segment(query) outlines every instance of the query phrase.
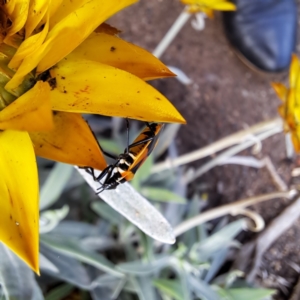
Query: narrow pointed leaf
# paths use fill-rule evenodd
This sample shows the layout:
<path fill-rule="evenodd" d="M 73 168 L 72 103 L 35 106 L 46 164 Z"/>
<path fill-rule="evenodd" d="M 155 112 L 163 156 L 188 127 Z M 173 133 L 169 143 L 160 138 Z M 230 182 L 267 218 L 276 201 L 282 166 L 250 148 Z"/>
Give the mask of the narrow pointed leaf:
<path fill-rule="evenodd" d="M 89 264 L 97 268 L 102 271 L 117 277 L 123 277 L 123 274 L 117 270 L 113 264 L 103 256 L 101 254 L 86 250 L 82 248 L 76 240 L 66 237 L 51 236 L 50 234 L 46 235 L 41 235 L 40 240 L 45 244 L 56 251 L 77 259 L 82 262 Z"/>
<path fill-rule="evenodd" d="M 175 240 L 173 229 L 167 221 L 155 207 L 151 205 L 148 201 L 132 188 L 127 182 L 118 186 L 117 190 L 106 190 L 101 193 L 101 198 L 115 210 L 121 214 L 145 233 L 151 237 L 163 243 L 173 244 Z M 82 175 L 89 185 L 91 185 L 95 191 L 98 184 L 94 181 L 92 177 L 83 170 L 77 168 L 78 172 Z"/>
<path fill-rule="evenodd" d="M 48 268 L 43 269 L 41 264 L 41 269 L 42 275 L 44 272 L 50 275 L 77 286 L 78 287 L 84 289 L 89 289 L 91 282 L 89 276 L 86 271 L 82 264 L 77 260 L 69 256 L 56 251 L 47 246 L 42 242 L 40 246 L 40 251 L 44 256 L 47 259 L 54 265 L 57 270 L 52 270 Z"/>
<path fill-rule="evenodd" d="M 106 64 L 124 70 L 137 76 L 145 80 L 155 79 L 157 78 L 175 76 L 164 64 L 149 52 L 133 44 L 127 42 L 113 35 L 102 32 L 100 33 L 93 33 L 69 55 L 70 58 L 80 60 L 84 59 L 91 60 Z"/>
<path fill-rule="evenodd" d="M 62 193 L 68 182 L 71 176 L 74 169 L 72 166 L 65 164 L 60 163 L 56 163 L 46 180 L 41 189 L 40 196 L 40 210 L 44 209 L 56 202 Z"/>
<path fill-rule="evenodd" d="M 158 279 L 157 279 L 153 280 L 153 285 L 157 288 L 158 288 L 161 293 L 164 294 L 165 294 L 177 300 L 183 300 L 184 298 L 184 294 L 179 280 Z"/>
<path fill-rule="evenodd" d="M 107 165 L 104 157 L 94 136 L 85 120 L 78 114 L 59 112 L 55 112 L 53 117 L 54 121 L 54 129 L 46 132 L 30 132 L 30 136 L 33 143 L 36 155 L 49 159 L 82 167 L 89 166 L 102 171 Z"/>
<path fill-rule="evenodd" d="M 32 271 L 13 253 L 4 245 L 0 242 L 0 277 L 1 291 L 4 291 L 5 299 L 15 300 L 42 300 L 44 299 L 41 291 L 35 279 Z"/>
<path fill-rule="evenodd" d="M 87 60 L 69 61 L 65 59 L 57 65 L 57 67 L 51 70 L 51 76 L 56 78 L 56 87 L 50 93 L 53 110 L 86 113 L 91 113 L 135 119 L 144 121 L 163 122 L 185 123 L 185 120 L 169 101 L 159 92 L 139 78 L 122 70 L 103 64 Z"/>
<path fill-rule="evenodd" d="M 0 169 L 1 173 L 0 188 L 0 193 L 1 197 L 0 206 L 1 215 L 0 222 L 0 240 L 5 244 L 30 266 L 34 271 L 39 272 L 38 259 L 38 228 L 39 220 L 38 197 L 38 178 L 35 157 L 31 140 L 26 132 L 8 130 L 0 132 Z"/>
<path fill-rule="evenodd" d="M 143 187 L 141 191 L 144 196 L 151 200 L 163 202 L 176 203 L 184 204 L 186 203 L 186 199 L 164 188 L 160 188 L 147 186 L 148 187 Z"/>
<path fill-rule="evenodd" d="M 20 97 L 5 108 L 0 112 L 0 129 L 11 129 L 29 131 L 42 131 L 49 130 L 53 127 L 53 123 L 50 99 L 50 88 L 48 83 L 40 81 L 38 81 L 34 87 Z"/>

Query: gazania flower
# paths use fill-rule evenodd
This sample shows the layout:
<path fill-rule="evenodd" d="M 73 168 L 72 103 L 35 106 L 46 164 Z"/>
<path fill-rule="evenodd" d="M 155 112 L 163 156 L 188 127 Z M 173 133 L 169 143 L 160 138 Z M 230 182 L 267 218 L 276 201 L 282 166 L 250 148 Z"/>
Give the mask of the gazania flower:
<path fill-rule="evenodd" d="M 187 10 L 191 13 L 204 12 L 208 17 L 213 18 L 213 11 L 215 10 L 228 11 L 236 10 L 236 9 L 235 5 L 231 2 L 227 0 L 181 0 L 182 3 L 189 6 Z"/>
<path fill-rule="evenodd" d="M 278 96 L 282 101 L 282 105 L 279 106 L 278 111 L 281 116 L 284 120 L 285 130 L 291 132 L 292 141 L 296 152 L 300 152 L 300 89 L 300 62 L 297 56 L 293 55 L 290 67 L 289 80 L 289 87 L 284 86 L 282 83 L 271 83 L 276 92 Z"/>
<path fill-rule="evenodd" d="M 131 118 L 145 121 L 186 123 L 183 118 L 166 98 L 144 81 L 174 75 L 162 63 L 146 51 L 117 37 L 117 30 L 107 25 L 99 25 L 114 13 L 137 1 L 133 0 L 11 0 L 1 4 L 0 45 L 1 70 L 0 75 L 0 191 L 1 199 L 0 240 L 38 272 L 38 225 L 39 221 L 38 204 L 38 181 L 35 154 L 47 158 L 80 166 L 89 166 L 102 170 L 106 165 L 104 157 L 88 126 L 80 114 L 89 113 Z"/>

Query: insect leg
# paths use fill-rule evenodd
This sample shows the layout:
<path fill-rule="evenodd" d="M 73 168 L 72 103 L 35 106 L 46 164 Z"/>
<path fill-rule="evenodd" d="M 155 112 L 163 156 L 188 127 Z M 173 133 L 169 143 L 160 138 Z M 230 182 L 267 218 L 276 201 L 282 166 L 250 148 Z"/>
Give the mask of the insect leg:
<path fill-rule="evenodd" d="M 98 181 L 100 182 L 105 176 L 106 174 L 108 178 L 109 177 L 110 177 L 112 170 L 114 166 L 112 165 L 110 165 L 103 170 L 100 174 L 98 174 L 100 175 L 93 180 Z M 107 180 L 106 178 L 105 181 Z"/>
<path fill-rule="evenodd" d="M 126 153 L 129 153 L 129 122 L 127 118 L 126 119 L 127 133 L 127 142 Z"/>

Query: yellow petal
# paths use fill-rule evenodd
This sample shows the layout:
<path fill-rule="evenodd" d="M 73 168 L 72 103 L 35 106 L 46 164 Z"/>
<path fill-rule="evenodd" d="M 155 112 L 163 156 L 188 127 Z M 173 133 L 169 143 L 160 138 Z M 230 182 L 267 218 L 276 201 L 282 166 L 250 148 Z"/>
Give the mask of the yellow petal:
<path fill-rule="evenodd" d="M 38 250 L 39 211 L 38 198 L 38 178 L 35 157 L 31 140 L 26 132 L 7 130 L 0 132 L 0 170 L 1 174 L 0 187 L 0 193 L 1 197 L 0 206 L 1 215 L 0 222 L 0 240 L 5 244 L 32 268 L 35 272 L 39 273 Z"/>
<path fill-rule="evenodd" d="M 97 0 L 85 0 L 83 4 L 74 11 L 72 11 L 52 28 L 45 43 L 46 47 L 42 51 L 41 56 L 41 60 L 37 68 L 38 73 L 45 71 L 51 67 L 67 55 L 73 50 L 95 30 L 101 23 L 114 14 L 129 5 L 137 1 L 138 0 L 121 0 L 117 1 Z M 72 3 L 72 1 L 70 0 L 63 3 Z M 62 9 L 66 9 L 65 5 Z"/>
<path fill-rule="evenodd" d="M 297 78 L 299 77 L 300 73 L 300 65 L 298 57 L 294 54 L 293 53 L 290 66 L 289 79 L 290 87 L 293 88 L 296 86 Z"/>
<path fill-rule="evenodd" d="M 59 112 L 55 112 L 54 117 L 54 129 L 46 132 L 30 132 L 30 136 L 32 140 L 36 155 L 49 159 L 79 166 L 89 166 L 99 170 L 103 170 L 107 166 L 106 162 L 97 142 L 86 121 L 78 114 Z"/>
<path fill-rule="evenodd" d="M 228 11 L 234 11 L 236 10 L 236 6 L 232 3 L 228 2 L 219 2 L 221 3 L 216 3 L 211 5 L 207 5 L 211 8 L 215 10 Z"/>
<path fill-rule="evenodd" d="M 52 1 L 46 0 L 34 0 L 33 2 L 32 0 L 29 9 L 28 16 L 25 27 L 26 38 L 28 38 L 41 21 L 47 12 L 49 5 Z"/>
<path fill-rule="evenodd" d="M 13 0 L 9 1 L 5 1 L 5 3 L 3 7 L 6 13 L 9 17 L 11 16 L 14 10 L 14 8 L 16 4 L 17 1 L 16 0 Z"/>
<path fill-rule="evenodd" d="M 50 130 L 53 126 L 52 113 L 51 109 L 50 96 L 50 88 L 48 83 L 40 81 L 38 81 L 34 87 L 20 97 L 5 108 L 0 112 L 0 129 L 11 129 L 27 131 L 39 131 Z"/>
<path fill-rule="evenodd" d="M 42 31 L 26 39 L 18 48 L 16 53 L 13 57 L 8 66 L 12 69 L 15 70 L 19 67 L 25 57 L 31 55 L 37 48 L 41 46 L 45 39 L 47 35 L 49 27 L 49 22 L 46 22 L 46 23 Z"/>
<path fill-rule="evenodd" d="M 115 1 L 99 0 L 84 0 L 84 4 L 74 11 L 70 12 L 67 16 L 55 25 L 48 34 L 46 41 L 30 56 L 25 58 L 14 76 L 6 86 L 6 90 L 12 90 L 18 87 L 22 82 L 26 74 L 27 74 L 37 67 L 37 73 L 43 72 L 51 67 L 67 55 L 73 50 L 85 39 L 105 20 L 116 12 L 137 1 L 138 0 L 119 0 L 117 5 Z M 63 4 L 61 10 L 65 7 L 67 3 L 72 3 L 72 1 L 66 0 Z"/>
<path fill-rule="evenodd" d="M 155 79 L 157 78 L 175 76 L 164 64 L 149 52 L 137 46 L 127 42 L 115 36 L 104 33 L 93 33 L 69 55 L 70 59 L 79 59 L 77 60 L 86 59 L 91 60 L 110 65 L 133 74 L 145 80 Z"/>
<path fill-rule="evenodd" d="M 12 24 L 8 31 L 7 36 L 11 36 L 21 30 L 24 26 L 26 22 L 28 14 L 29 4 L 30 0 L 16 0 L 15 3 L 14 9 L 10 16 L 11 18 Z M 6 39 L 3 40 L 6 41 Z"/>
<path fill-rule="evenodd" d="M 170 122 L 179 123 L 185 123 L 185 120 L 169 101 L 165 97 L 152 87 L 139 78 L 122 70 L 107 65 L 85 60 L 77 61 L 69 61 L 66 58 L 50 71 L 52 77 L 56 77 L 56 87 L 50 91 L 53 110 L 86 113 L 90 113 L 130 118 L 145 121 L 161 122 L 166 123 Z"/>
<path fill-rule="evenodd" d="M 287 87 L 282 84 L 283 83 L 276 82 L 272 82 L 271 85 L 274 89 L 278 97 L 284 102 L 286 101 L 286 99 L 288 91 Z"/>

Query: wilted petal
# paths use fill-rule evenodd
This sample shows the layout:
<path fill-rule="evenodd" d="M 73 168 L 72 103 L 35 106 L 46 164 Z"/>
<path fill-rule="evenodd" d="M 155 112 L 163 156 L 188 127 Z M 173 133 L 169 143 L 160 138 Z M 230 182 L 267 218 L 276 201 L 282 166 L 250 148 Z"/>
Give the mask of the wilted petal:
<path fill-rule="evenodd" d="M 107 65 L 91 61 L 84 60 L 78 61 L 69 61 L 65 59 L 50 71 L 52 77 L 56 77 L 56 87 L 50 91 L 52 106 L 54 110 L 84 113 L 90 113 L 136 119 L 143 121 L 185 123 L 185 120 L 169 101 L 165 97 L 152 87 L 139 78 L 127 72 Z"/>
<path fill-rule="evenodd" d="M 50 96 L 50 88 L 47 82 L 38 81 L 33 88 L 21 96 L 16 100 L 3 109 L 0 113 L 0 129 L 11 129 L 27 131 L 39 131 L 50 130 L 53 126 L 52 113 L 51 109 Z"/>
<path fill-rule="evenodd" d="M 147 51 L 133 44 L 127 42 L 114 35 L 103 33 L 105 32 L 97 33 L 93 33 L 68 56 L 72 59 L 76 59 L 80 60 L 84 59 L 91 60 L 110 65 L 136 75 L 144 80 L 148 80 L 165 77 L 175 76 L 160 60 Z"/>
<path fill-rule="evenodd" d="M 281 83 L 277 82 L 275 82 L 271 83 L 271 84 L 275 91 L 278 97 L 284 102 L 286 101 L 287 93 L 288 95 L 288 90 L 286 86 Z"/>
<path fill-rule="evenodd" d="M 54 119 L 54 129 L 46 132 L 30 132 L 30 137 L 31 137 L 36 155 L 49 159 L 79 166 L 89 166 L 102 171 L 107 165 L 102 153 L 97 142 L 86 121 L 78 114 L 59 112 L 55 112 L 53 117 Z"/>
<path fill-rule="evenodd" d="M 0 132 L 0 169 L 1 173 L 0 188 L 0 193 L 1 197 L 0 206 L 1 215 L 0 222 L 0 240 L 5 244 L 29 265 L 34 271 L 39 272 L 38 253 L 38 234 L 39 216 L 38 193 L 38 178 L 35 157 L 31 140 L 26 132 L 8 130 Z"/>

